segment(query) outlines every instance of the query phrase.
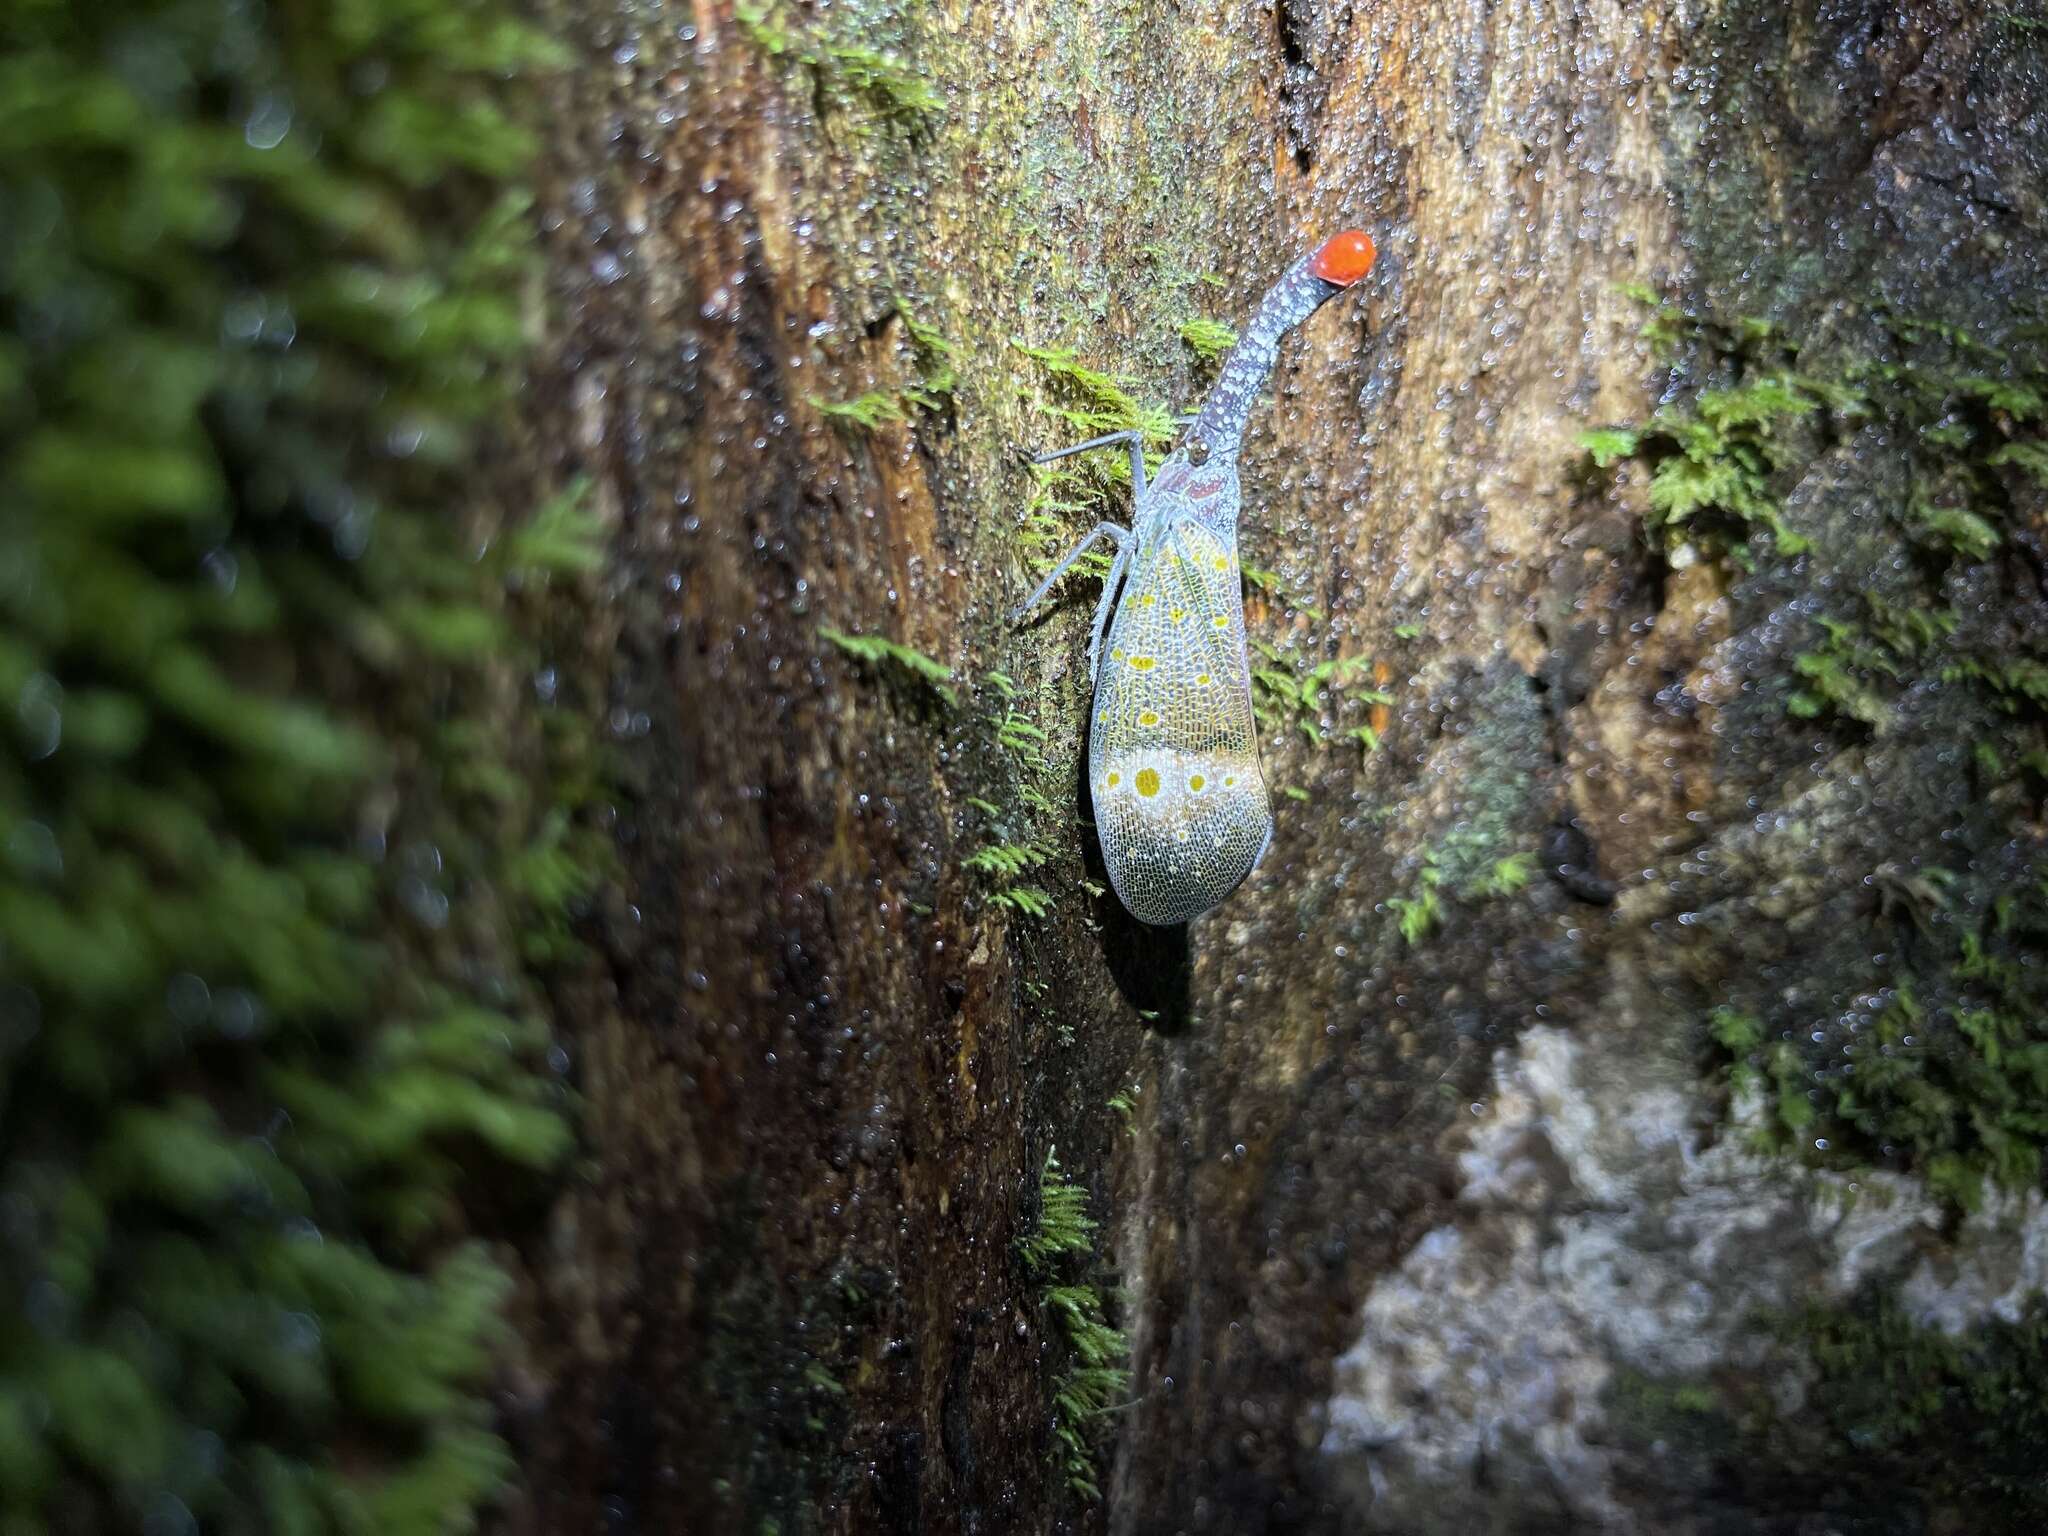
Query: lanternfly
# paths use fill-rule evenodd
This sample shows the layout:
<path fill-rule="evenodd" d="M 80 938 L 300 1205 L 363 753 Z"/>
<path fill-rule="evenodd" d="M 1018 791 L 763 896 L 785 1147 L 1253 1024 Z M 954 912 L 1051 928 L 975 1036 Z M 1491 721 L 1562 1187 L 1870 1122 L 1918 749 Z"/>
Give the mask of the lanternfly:
<path fill-rule="evenodd" d="M 1249 411 L 1275 363 L 1280 340 L 1324 303 L 1367 275 L 1375 259 L 1374 243 L 1363 231 L 1344 231 L 1289 268 L 1264 297 L 1182 442 L 1147 485 L 1140 433 L 1124 431 L 1041 456 L 1041 462 L 1104 446 L 1128 445 L 1136 495 L 1132 528 L 1103 521 L 1076 545 L 1011 617 L 1022 618 L 1099 537 L 1117 547 L 1097 611 L 1089 650 L 1094 685 L 1089 752 L 1090 788 L 1104 861 L 1118 898 L 1139 920 L 1156 925 L 1184 923 L 1216 906 L 1249 875 L 1272 837 L 1273 818 L 1256 742 L 1237 546 L 1240 490 L 1236 464 Z"/>

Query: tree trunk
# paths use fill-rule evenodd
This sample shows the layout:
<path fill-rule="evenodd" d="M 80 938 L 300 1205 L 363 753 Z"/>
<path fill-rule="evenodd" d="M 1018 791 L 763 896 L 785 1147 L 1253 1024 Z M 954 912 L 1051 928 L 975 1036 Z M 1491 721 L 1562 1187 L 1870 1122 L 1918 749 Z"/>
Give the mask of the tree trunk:
<path fill-rule="evenodd" d="M 542 428 L 595 477 L 620 551 L 608 652 L 629 888 L 608 921 L 615 990 L 590 1001 L 574 1037 L 591 1157 L 533 1268 L 530 1387 L 516 1418 L 527 1478 L 512 1527 L 713 1532 L 1749 1530 L 2033 1528 L 2043 1488 L 1953 1410 L 1901 1428 L 1869 1406 L 1902 1351 L 1962 1402 L 1982 1384 L 1943 1349 L 2026 1376 L 2041 1213 L 2022 1057 L 2038 1028 L 2040 804 L 2042 561 L 2040 484 L 2005 447 L 2037 442 L 2045 100 L 2040 22 L 1962 6 L 1552 3 L 946 4 L 560 8 L 582 61 L 561 86 L 548 233 L 563 318 Z M 1191 409 L 1211 375 L 1181 324 L 1238 321 L 1289 260 L 1349 224 L 1379 239 L 1379 271 L 1291 337 L 1243 455 L 1251 635 L 1279 654 L 1261 694 L 1279 833 L 1246 887 L 1186 931 L 1142 929 L 1102 892 L 1081 779 L 1093 581 L 1070 579 L 1050 616 L 1004 625 L 1031 582 L 1029 452 L 1087 435 L 1058 409 L 1116 412 L 1114 395 L 1031 349 L 1068 348 L 1147 406 Z M 1894 1026 L 1902 987 L 1949 1102 L 1918 1141 L 1844 1097 L 1840 1066 Z M 1073 1419 L 1056 1402 L 1081 1345 L 1057 1291 L 1092 1290 L 1130 1343 L 1130 1386 L 1111 1412 Z M 1024 1253 L 1061 1175 L 1088 1192 L 1087 1252 Z M 1681 453 L 1646 431 L 1588 461 L 1582 431 L 1647 419 L 1657 404 L 1712 433 Z M 2004 1056 L 1977 1041 L 1986 943 L 2013 968 Z M 1746 485 L 1665 526 L 1688 452 Z M 1714 410 L 1782 374 L 1796 403 L 1748 427 Z M 1926 513 L 1961 477 L 1989 537 Z M 1050 859 L 1009 874 L 969 864 L 979 849 L 1033 847 Z M 1062 540 L 1129 506 L 1053 507 Z M 950 668 L 950 704 L 906 652 Z M 1929 459 L 1944 422 L 1975 435 Z"/>

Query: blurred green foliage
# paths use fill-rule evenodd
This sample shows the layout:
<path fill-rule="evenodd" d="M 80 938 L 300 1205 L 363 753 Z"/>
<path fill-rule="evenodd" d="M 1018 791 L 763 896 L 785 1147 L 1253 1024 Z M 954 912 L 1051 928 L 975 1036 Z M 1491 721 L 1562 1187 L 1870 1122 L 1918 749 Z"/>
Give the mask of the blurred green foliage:
<path fill-rule="evenodd" d="M 565 496 L 510 536 L 470 487 L 475 435 L 501 407 L 526 334 L 527 218 L 512 186 L 533 148 L 505 111 L 506 81 L 551 61 L 548 44 L 489 0 L 112 0 L 90 7 L 21 0 L 0 14 L 0 821 L 0 1530 L 439 1531 L 462 1528 L 509 1468 L 483 1399 L 506 1281 L 456 1204 L 459 1170 L 495 1158 L 538 1171 L 569 1144 L 530 965 L 563 952 L 569 903 L 588 891 L 600 844 L 587 825 L 598 769 L 588 728 L 522 707 L 537 593 L 599 560 L 587 513 Z"/>

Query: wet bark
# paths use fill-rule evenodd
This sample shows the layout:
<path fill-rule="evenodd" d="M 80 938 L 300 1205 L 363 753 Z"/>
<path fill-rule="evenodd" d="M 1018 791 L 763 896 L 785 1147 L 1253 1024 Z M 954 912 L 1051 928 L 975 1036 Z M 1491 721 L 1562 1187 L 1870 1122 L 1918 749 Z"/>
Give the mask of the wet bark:
<path fill-rule="evenodd" d="M 782 8 L 745 27 L 722 5 L 597 7 L 562 17 L 580 52 L 551 109 L 561 127 L 545 211 L 560 321 L 540 413 L 566 464 L 592 472 L 620 549 L 605 631 L 628 883 L 605 923 L 612 976 L 573 1031 L 591 1156 L 533 1270 L 529 1363 L 514 1414 L 526 1483 L 507 1520 L 536 1531 L 1562 1530 L 1587 1513 L 1529 1457 L 1456 1472 L 1456 1521 L 1398 1493 L 1414 1473 L 1333 1441 L 1329 1405 L 1374 1286 L 1461 1213 L 1465 1138 L 1503 1102 L 1503 1057 L 1529 1029 L 1570 1030 L 1587 1075 L 1644 1061 L 1703 1094 L 1702 1023 L 1724 980 L 1759 964 L 1828 970 L 1838 936 L 1751 917 L 1694 934 L 1680 916 L 1781 891 L 1778 854 L 1699 861 L 1868 745 L 1752 709 L 1727 669 L 1784 672 L 1786 652 L 1755 639 L 1806 580 L 1670 561 L 1644 539 L 1642 486 L 1589 477 L 1578 432 L 1649 412 L 1656 373 L 1623 282 L 1820 330 L 1876 292 L 1994 325 L 2040 278 L 2041 61 L 2029 34 L 1955 8 L 1282 3 L 1260 6 Z M 1017 534 L 1032 487 L 1019 451 L 1059 441 L 1058 386 L 1013 343 L 1070 347 L 1153 404 L 1191 406 L 1207 375 L 1176 329 L 1192 314 L 1238 322 L 1273 274 L 1321 233 L 1358 223 L 1380 237 L 1378 274 L 1291 341 L 1247 442 L 1245 548 L 1293 597 L 1253 596 L 1252 633 L 1310 659 L 1370 657 L 1393 705 L 1331 704 L 1326 726 L 1378 725 L 1378 752 L 1270 729 L 1263 749 L 1281 799 L 1277 841 L 1247 887 L 1185 934 L 1142 930 L 1095 894 L 1076 767 L 1085 721 L 1086 586 L 1019 633 L 1000 620 L 1028 586 Z M 1076 1499 L 1052 1469 L 1051 1394 L 1068 1350 L 1016 1242 L 1033 1228 L 1040 1170 L 1053 1147 L 1104 1225 L 1088 1269 L 1132 1341 L 1132 1405 L 1101 1422 L 1104 1501 Z M 1879 804 L 1807 855 L 1852 887 L 1882 854 L 1931 850 L 1956 801 Z M 927 379 L 911 316 L 944 332 L 958 386 L 868 431 L 818 408 Z M 1005 911 L 965 861 L 980 845 L 1042 839 L 1050 916 Z M 883 635 L 951 667 L 954 707 L 886 662 L 862 666 L 820 631 Z M 860 44 L 902 58 L 944 101 L 923 115 L 828 50 Z M 1522 851 L 1553 870 L 1507 900 L 1470 896 L 1487 865 Z M 1446 876 L 1443 914 L 1411 942 L 1389 900 L 1419 898 L 1431 869 Z M 1012 708 L 1047 732 L 1043 775 L 996 738 Z M 1536 1216 L 1554 1224 L 1595 1196 L 1561 1178 Z M 1136 1084 L 1129 1134 L 1108 1100 Z M 1692 1529 L 1668 1508 L 1641 1529 Z M 1051 815 L 1019 797 L 1050 783 Z"/>

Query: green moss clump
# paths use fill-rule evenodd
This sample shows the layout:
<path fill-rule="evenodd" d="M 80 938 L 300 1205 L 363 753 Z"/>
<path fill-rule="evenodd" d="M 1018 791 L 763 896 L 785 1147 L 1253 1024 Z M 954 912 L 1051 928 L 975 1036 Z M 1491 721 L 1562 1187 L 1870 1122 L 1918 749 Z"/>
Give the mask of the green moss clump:
<path fill-rule="evenodd" d="M 1016 1246 L 1032 1276 L 1041 1282 L 1043 1301 L 1067 1345 L 1068 1357 L 1053 1390 L 1054 1455 L 1068 1488 L 1078 1496 L 1095 1501 L 1100 1495 L 1094 1426 L 1129 1391 L 1129 1339 L 1106 1320 L 1101 1293 L 1091 1284 L 1055 1282 L 1051 1277 L 1064 1261 L 1091 1255 L 1096 1224 L 1086 1213 L 1086 1190 L 1070 1182 L 1050 1150 L 1039 1177 L 1037 1221 Z"/>
<path fill-rule="evenodd" d="M 1108 450 L 1034 467 L 1034 487 L 1018 537 L 1035 573 L 1049 571 L 1078 535 L 1077 520 L 1095 521 L 1107 515 L 1127 523 L 1132 510 L 1128 498 L 1132 488 L 1128 455 Z M 1058 430 L 1076 442 L 1119 431 L 1138 430 L 1144 434 L 1148 475 L 1157 467 L 1176 427 L 1165 407 L 1142 404 L 1113 377 L 1079 361 L 1073 348 L 1034 347 L 1013 339 L 1011 345 L 1040 368 L 1044 381 L 1042 411 Z M 1109 568 L 1108 556 L 1096 551 L 1073 567 L 1080 575 L 1105 578 Z"/>
<path fill-rule="evenodd" d="M 1237 332 L 1225 324 L 1204 317 L 1196 316 L 1184 320 L 1179 327 L 1179 335 L 1204 362 L 1216 362 L 1237 342 Z"/>
<path fill-rule="evenodd" d="M 943 113 L 944 101 L 929 81 L 900 60 L 868 45 L 815 35 L 781 24 L 761 0 L 740 0 L 733 13 L 743 35 L 766 55 L 798 65 L 809 75 L 818 111 L 832 108 L 862 112 L 874 120 L 914 135 Z"/>
<path fill-rule="evenodd" d="M 1636 461 L 1649 471 L 1647 529 L 1667 549 L 1689 541 L 1711 555 L 1725 555 L 1746 566 L 1752 563 L 1752 539 L 1766 530 L 1780 555 L 1803 554 L 1809 543 L 1782 516 L 1782 472 L 1802 454 L 1798 424 L 1826 410 L 1852 420 L 1866 409 L 1858 391 L 1824 383 L 1797 370 L 1798 351 L 1765 322 L 1750 320 L 1728 329 L 1684 315 L 1673 306 L 1660 303 L 1641 332 L 1661 360 L 1672 364 L 1687 348 L 1705 352 L 1727 383 L 1698 390 L 1689 404 L 1662 407 L 1643 424 L 1587 431 L 1579 440 L 1598 470 L 1609 471 L 1625 461 Z M 1655 296 L 1636 289 L 1634 296 L 1654 304 Z"/>
<path fill-rule="evenodd" d="M 871 391 L 853 399 L 837 402 L 827 401 L 815 396 L 807 397 L 807 403 L 827 417 L 867 432 L 879 431 L 883 426 L 907 420 L 907 414 L 898 395 L 880 391 Z"/>
<path fill-rule="evenodd" d="M 1857 733 L 1905 759 L 1935 765 L 1968 754 L 1976 775 L 1943 791 L 1969 802 L 1939 848 L 1900 851 L 1864 880 L 1876 920 L 1905 930 L 1883 974 L 1845 975 L 1837 984 L 1870 1000 L 1828 1028 L 1778 1015 L 1782 1002 L 1731 996 L 1710 1027 L 1735 1086 L 1764 1095 L 1763 1140 L 1826 1163 L 1914 1169 L 1954 1205 L 1975 1208 L 1987 1188 L 2038 1186 L 2048 1129 L 2048 980 L 2030 960 L 2048 940 L 2048 900 L 2038 866 L 2036 766 L 2048 763 L 2048 636 L 2024 619 L 2025 594 L 2006 595 L 2008 535 L 2039 515 L 2041 487 L 2027 467 L 2040 444 L 2048 368 L 2028 349 L 1996 345 L 1946 326 L 1880 314 L 1891 362 L 1842 364 L 1859 412 L 1894 448 L 1890 477 L 1869 480 L 1881 518 L 1864 518 L 1856 569 L 1883 569 L 1884 579 L 1852 586 L 1853 595 L 1809 602 L 1809 638 L 1792 654 L 1783 707 L 1794 717 Z M 1917 789 L 1904 783 L 1886 790 L 1886 804 Z M 1839 483 L 1819 476 L 1823 498 Z"/>
<path fill-rule="evenodd" d="M 2003 899 L 1982 927 L 1963 927 L 1945 963 L 1898 975 L 1879 992 L 1868 1027 L 1821 1055 L 1787 1038 L 1770 1039 L 1763 1020 L 1731 1006 L 1716 1010 L 1709 1031 L 1737 1089 L 1764 1091 L 1770 1111 L 1758 1133 L 1767 1145 L 1806 1152 L 1823 1160 L 1918 1169 L 1937 1193 L 1965 1210 L 1978 1208 L 1988 1185 L 2018 1190 L 2039 1184 L 2048 1134 L 2048 1015 L 2035 958 L 2048 946 L 2048 881 Z M 1935 883 L 1920 895 L 1902 893 L 1900 900 L 1946 902 L 1944 884 Z M 1925 937 L 1931 942 L 1954 931 L 1947 925 Z"/>
<path fill-rule="evenodd" d="M 1070 1361 L 1054 1388 L 1054 1430 L 1056 1454 L 1064 1481 L 1075 1495 L 1092 1501 L 1101 1499 L 1094 1437 L 1096 1421 L 1118 1406 L 1130 1387 L 1129 1344 L 1125 1333 L 1106 1322 L 1100 1293 L 1094 1286 L 1066 1285 L 1047 1287 L 1044 1301 L 1056 1318 L 1070 1350 Z"/>
<path fill-rule="evenodd" d="M 1702 378 L 1688 404 L 1662 407 L 1645 423 L 1588 430 L 1579 439 L 1596 469 L 1607 472 L 1630 460 L 1649 470 L 1647 529 L 1667 548 L 1687 540 L 1749 568 L 1753 534 L 1768 529 L 1780 555 L 1802 554 L 1811 546 L 1784 521 L 1782 499 L 1789 471 L 1812 460 L 1816 448 L 1867 422 L 1883 426 L 1907 452 L 1907 496 L 1897 515 L 1904 531 L 1921 549 L 1952 560 L 1983 561 L 1995 553 L 2019 506 L 2017 481 L 2048 484 L 2048 448 L 2039 435 L 2048 406 L 2048 371 L 2034 346 L 1997 346 L 1950 325 L 1880 311 L 1888 361 L 1842 359 L 1832 370 L 1802 366 L 1802 348 L 1765 320 L 1748 317 L 1730 323 L 1688 314 L 1637 287 L 1630 295 L 1655 308 L 1641 333 L 1676 379 Z"/>
<path fill-rule="evenodd" d="M 1087 527 L 1105 518 L 1127 524 L 1133 510 L 1130 499 L 1132 485 L 1128 454 L 1105 450 L 1032 467 L 1033 487 L 1016 538 L 1034 579 L 1050 571 Z M 1162 406 L 1142 404 L 1112 376 L 1082 363 L 1072 348 L 1034 347 L 1013 338 L 1011 346 L 1038 366 L 1042 381 L 1036 404 L 1048 423 L 1048 448 L 1134 428 L 1143 432 L 1148 473 L 1157 468 L 1176 428 L 1169 412 Z M 1069 575 L 1099 581 L 1107 578 L 1111 556 L 1098 545 L 1071 566 Z"/>
<path fill-rule="evenodd" d="M 1498 859 L 1472 884 L 1472 893 L 1481 899 L 1512 896 L 1529 886 L 1537 870 L 1537 860 L 1534 854 L 1522 851 Z"/>
<path fill-rule="evenodd" d="M 978 849 L 965 860 L 966 867 L 977 872 L 1013 878 L 1045 863 L 1049 856 L 1045 850 L 1033 844 L 990 844 Z"/>
<path fill-rule="evenodd" d="M 1418 872 L 1414 897 L 1389 897 L 1386 905 L 1394 913 L 1401 938 L 1411 947 L 1419 943 L 1437 927 L 1442 915 L 1441 889 L 1444 883 L 1444 875 L 1434 854 L 1428 854 Z"/>
<path fill-rule="evenodd" d="M 1767 1356 L 1760 1370 L 1701 1378 L 1663 1378 L 1619 1370 L 1603 1396 L 1611 1437 L 1642 1447 L 1668 1467 L 1676 1457 L 1733 1529 L 1742 1511 L 1806 1511 L 1835 1528 L 1905 1536 L 1941 1529 L 2032 1536 L 2048 1517 L 2048 1481 L 2037 1450 L 2048 1429 L 2048 1389 L 2041 1370 L 2048 1353 L 2048 1319 L 2038 1305 L 2015 1322 L 1993 1319 L 1957 1335 L 1914 1322 L 1886 1287 L 1872 1288 L 1848 1303 L 1823 1305 L 1753 1319 Z M 1803 1384 L 1799 1408 L 1788 1413 L 1778 1392 L 1794 1380 Z"/>
<path fill-rule="evenodd" d="M 1873 1295 L 1850 1307 L 1815 1307 L 1786 1322 L 1785 1332 L 1808 1350 L 1819 1378 L 1810 1400 L 1816 1424 L 1831 1446 L 1830 1462 L 1843 1472 L 1844 1484 L 1880 1507 L 1904 1488 L 1973 1511 L 1987 1529 L 2038 1530 L 2048 1514 L 2048 1480 L 2038 1452 L 2048 1431 L 2048 1386 L 2041 1369 L 2048 1356 L 2048 1319 L 2037 1306 L 2016 1323 L 1993 1320 L 1957 1336 L 1914 1323 L 1895 1302 Z"/>
<path fill-rule="evenodd" d="M 888 425 L 910 421 L 912 410 L 941 417 L 949 410 L 958 379 L 951 361 L 953 346 L 936 328 L 919 320 L 900 297 L 892 305 L 908 342 L 906 349 L 914 381 L 894 390 L 872 390 L 847 401 L 830 401 L 809 395 L 806 402 L 823 415 L 846 428 L 873 433 Z"/>
<path fill-rule="evenodd" d="M 1096 1224 L 1087 1213 L 1087 1191 L 1070 1180 L 1057 1162 L 1056 1149 L 1049 1149 L 1038 1180 L 1038 1207 L 1031 1230 L 1017 1241 L 1018 1251 L 1033 1274 L 1042 1273 L 1064 1256 L 1086 1254 L 1091 1250 Z"/>
<path fill-rule="evenodd" d="M 1296 653 L 1253 638 L 1251 644 L 1263 664 L 1251 668 L 1254 714 L 1270 731 L 1299 730 L 1311 745 L 1322 745 L 1330 738 L 1322 723 L 1325 712 L 1347 704 L 1362 707 L 1386 707 L 1394 703 L 1391 695 L 1360 680 L 1371 675 L 1372 658 L 1356 656 L 1332 658 L 1310 664 Z"/>
<path fill-rule="evenodd" d="M 844 653 L 869 666 L 887 669 L 930 691 L 950 708 L 957 707 L 958 697 L 951 685 L 952 673 L 946 666 L 916 649 L 874 634 L 851 634 L 822 626 L 819 634 Z"/>
<path fill-rule="evenodd" d="M 1042 846 L 1030 843 L 985 844 L 964 861 L 967 868 L 981 874 L 1013 880 L 1046 863 L 1051 856 Z M 1007 884 L 992 892 L 989 898 L 992 904 L 1026 916 L 1041 917 L 1050 913 L 1054 898 L 1041 888 L 1030 885 Z"/>
<path fill-rule="evenodd" d="M 479 504 L 465 467 L 520 358 L 528 223 L 513 179 L 532 147 L 504 111 L 508 78 L 552 61 L 543 39 L 489 4 L 431 8 L 397 0 L 270 7 L 13 6 L 0 29 L 0 586 L 0 1211 L 0 1529 L 129 1529 L 173 1517 L 209 1530 L 439 1532 L 462 1528 L 511 1469 L 482 1392 L 502 1344 L 503 1275 L 465 1233 L 459 1173 L 482 1163 L 543 1170 L 569 1143 L 524 946 L 554 953 L 601 844 L 575 799 L 535 804 L 535 778 L 593 783 L 597 753 L 582 720 L 542 723 L 506 705 L 538 661 L 529 621 L 542 592 L 602 558 L 572 497 L 475 555 L 507 517 Z"/>
<path fill-rule="evenodd" d="M 1135 429 L 1144 431 L 1148 445 L 1163 446 L 1173 438 L 1174 422 L 1164 407 L 1143 405 L 1113 377 L 1081 362 L 1073 348 L 1035 347 L 1013 339 L 1011 346 L 1041 368 L 1055 398 L 1048 411 L 1082 438 Z M 1121 456 L 1103 455 L 1103 462 L 1114 465 Z"/>

